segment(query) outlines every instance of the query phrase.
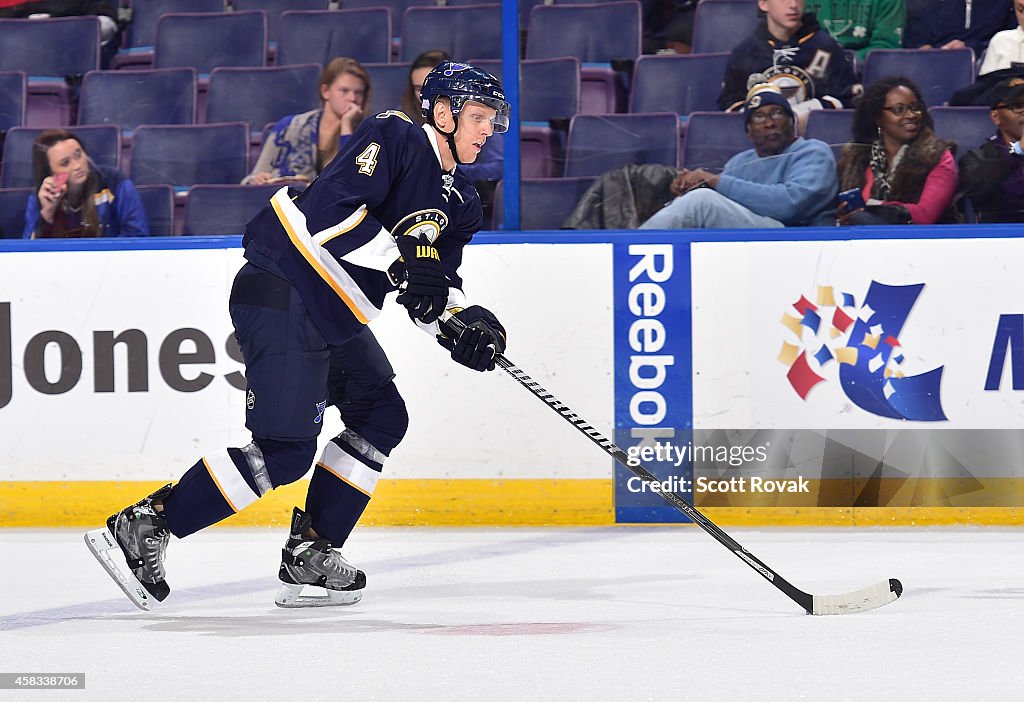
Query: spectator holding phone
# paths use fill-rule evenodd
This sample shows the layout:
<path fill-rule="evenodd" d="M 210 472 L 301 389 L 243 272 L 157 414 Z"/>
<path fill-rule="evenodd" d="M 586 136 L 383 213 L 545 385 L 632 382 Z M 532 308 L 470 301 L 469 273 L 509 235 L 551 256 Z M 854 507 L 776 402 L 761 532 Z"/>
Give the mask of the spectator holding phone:
<path fill-rule="evenodd" d="M 841 198 L 837 212 L 838 224 L 870 225 L 879 224 L 930 224 L 956 221 L 951 207 L 957 184 L 957 168 L 954 156 L 956 144 L 938 138 L 934 132 L 932 119 L 916 84 L 906 77 L 894 76 L 881 79 L 868 88 L 855 109 L 852 140 L 844 149 L 838 165 L 841 192 L 855 188 L 861 192 L 865 205 L 851 208 L 849 201 Z"/>
<path fill-rule="evenodd" d="M 370 109 L 370 76 L 360 63 L 352 58 L 340 57 L 328 62 L 319 79 L 319 92 L 323 107 L 308 112 L 286 116 L 275 125 L 267 137 L 253 172 L 244 178 L 242 184 L 261 185 L 284 179 L 294 179 L 311 182 L 344 146 Z"/>
<path fill-rule="evenodd" d="M 149 236 L 149 227 L 140 198 L 132 182 L 120 171 L 95 164 L 72 132 L 62 129 L 53 129 L 42 132 L 33 143 L 32 160 L 36 192 L 28 197 L 23 238 L 44 238 Z"/>

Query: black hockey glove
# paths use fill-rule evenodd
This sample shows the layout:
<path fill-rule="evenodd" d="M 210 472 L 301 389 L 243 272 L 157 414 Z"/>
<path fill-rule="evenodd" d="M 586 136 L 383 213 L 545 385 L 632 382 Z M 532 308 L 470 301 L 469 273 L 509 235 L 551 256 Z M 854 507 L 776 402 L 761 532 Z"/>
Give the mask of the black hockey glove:
<path fill-rule="evenodd" d="M 448 281 L 444 273 L 438 252 L 426 236 L 399 235 L 397 239 L 397 245 L 404 261 L 404 286 L 396 301 L 407 308 L 411 317 L 426 324 L 436 321 L 446 307 L 448 295 Z"/>
<path fill-rule="evenodd" d="M 437 336 L 437 340 L 442 346 L 450 351 L 453 360 L 476 371 L 487 371 L 495 369 L 495 357 L 506 349 L 506 336 L 505 329 L 491 312 L 481 306 L 472 306 L 457 312 L 453 315 L 466 325 L 466 329 L 460 334 L 444 322 L 439 323 L 442 333 Z"/>

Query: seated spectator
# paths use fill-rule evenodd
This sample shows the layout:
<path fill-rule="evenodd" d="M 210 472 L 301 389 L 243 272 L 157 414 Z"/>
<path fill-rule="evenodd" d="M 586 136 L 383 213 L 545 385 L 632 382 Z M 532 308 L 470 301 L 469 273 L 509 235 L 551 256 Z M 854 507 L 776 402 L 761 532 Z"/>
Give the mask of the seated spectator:
<path fill-rule="evenodd" d="M 488 223 L 493 206 L 493 198 L 497 182 L 503 178 L 503 134 L 494 133 L 484 144 L 475 162 L 471 164 L 458 164 L 458 168 L 476 188 L 480 197 L 484 212 L 484 221 Z M 450 60 L 450 56 L 444 51 L 439 49 L 423 52 L 414 59 L 410 67 L 409 82 L 403 94 L 402 103 L 403 112 L 419 124 L 424 124 L 419 92 L 425 78 L 431 70 L 442 62 Z"/>
<path fill-rule="evenodd" d="M 100 166 L 92 162 L 74 134 L 63 128 L 43 131 L 33 143 L 32 161 L 36 193 L 29 196 L 26 208 L 24 238 L 45 238 L 149 236 L 149 227 L 140 198 L 132 182 L 121 171 Z"/>
<path fill-rule="evenodd" d="M 323 104 L 321 108 L 300 114 L 286 116 L 277 123 L 267 137 L 253 171 L 241 183 L 258 185 L 285 179 L 294 179 L 311 182 L 335 156 L 348 140 L 369 110 L 371 89 L 369 75 L 356 60 L 340 56 L 327 64 L 320 76 L 319 91 Z"/>
<path fill-rule="evenodd" d="M 773 228 L 832 222 L 830 210 L 835 197 L 837 184 L 834 159 L 831 149 L 821 141 L 796 137 L 794 111 L 777 85 L 761 84 L 752 87 L 744 107 L 746 130 L 755 148 L 741 152 L 727 161 L 720 176 L 701 169 L 683 170 L 672 183 L 671 190 L 675 199 L 641 225 L 642 229 L 718 228 Z"/>
<path fill-rule="evenodd" d="M 728 61 L 722 90 L 718 100 L 719 109 L 730 111 L 742 108 L 749 87 L 758 83 L 772 83 L 778 86 L 789 100 L 801 124 L 810 110 L 823 108 L 840 108 L 851 106 L 859 88 L 852 68 L 843 50 L 832 36 L 820 26 L 813 13 L 804 13 L 804 0 L 757 0 L 759 7 L 765 14 L 753 34 L 734 48 Z"/>
<path fill-rule="evenodd" d="M 907 0 L 907 20 L 904 42 L 904 48 L 930 48 L 953 49 L 969 47 L 979 56 L 995 33 L 1010 27 L 1012 0 L 987 0 L 980 2 L 969 0 Z"/>
<path fill-rule="evenodd" d="M 1011 68 L 1013 63 L 1019 63 L 1024 64 L 1024 0 L 1015 0 L 1013 6 L 1018 26 L 1014 28 L 998 32 L 994 35 L 988 45 L 983 62 L 979 71 L 979 75 L 984 75 L 997 70 Z"/>
<path fill-rule="evenodd" d="M 851 142 L 844 148 L 838 165 L 840 190 L 859 189 L 867 206 L 849 212 L 845 202 L 839 205 L 837 223 L 862 225 L 879 224 L 930 224 L 954 221 L 951 205 L 957 184 L 957 170 L 954 154 L 957 144 L 937 138 L 933 130 L 933 122 L 919 88 L 908 78 L 896 76 L 881 79 L 867 88 L 855 111 Z"/>
<path fill-rule="evenodd" d="M 1020 143 L 1024 130 L 1024 78 L 1004 80 L 992 93 L 991 118 L 997 129 L 997 133 L 978 148 L 970 150 L 960 160 L 960 192 L 970 199 L 978 222 L 1024 222 L 1024 157 L 1021 153 Z"/>
<path fill-rule="evenodd" d="M 855 51 L 859 60 L 863 61 L 872 49 L 898 49 L 903 47 L 903 33 L 906 20 L 906 10 L 904 0 L 847 0 L 843 3 L 830 0 L 807 0 L 805 11 L 814 12 L 819 22 L 837 41 L 843 49 Z"/>

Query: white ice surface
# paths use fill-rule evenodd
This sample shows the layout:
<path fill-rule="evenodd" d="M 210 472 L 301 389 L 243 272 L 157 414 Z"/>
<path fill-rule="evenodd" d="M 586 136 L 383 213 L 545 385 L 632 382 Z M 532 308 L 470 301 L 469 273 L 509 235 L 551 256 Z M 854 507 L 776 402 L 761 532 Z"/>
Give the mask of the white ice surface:
<path fill-rule="evenodd" d="M 810 617 L 726 549 L 695 527 L 618 529 L 358 529 L 344 553 L 367 572 L 369 585 L 364 601 L 350 608 L 283 610 L 273 606 L 282 534 L 275 530 L 214 529 L 170 545 L 167 565 L 171 596 L 152 614 L 136 611 L 91 557 L 78 530 L 0 530 L 0 672 L 86 673 L 85 691 L 0 691 L 0 700 L 403 700 L 899 700 L 1023 700 L 1024 531 L 976 528 L 787 530 L 728 529 L 736 539 L 799 588 L 818 595 L 845 592 L 897 576 L 906 588 L 903 598 L 879 610 L 848 616 Z"/>

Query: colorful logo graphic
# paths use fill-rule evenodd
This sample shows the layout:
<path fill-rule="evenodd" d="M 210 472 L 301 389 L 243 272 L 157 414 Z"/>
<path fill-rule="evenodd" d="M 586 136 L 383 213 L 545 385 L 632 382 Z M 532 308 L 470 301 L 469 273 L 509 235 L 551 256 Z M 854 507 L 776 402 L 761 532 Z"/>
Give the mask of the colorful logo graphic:
<path fill-rule="evenodd" d="M 815 303 L 803 296 L 784 313 L 781 322 L 789 331 L 777 359 L 789 367 L 787 378 L 798 395 L 806 401 L 811 390 L 829 377 L 837 379 L 844 393 L 855 405 L 875 415 L 897 419 L 924 421 L 939 421 L 947 419 L 941 405 L 940 388 L 943 366 L 915 375 L 906 375 L 907 359 L 899 338 L 908 316 L 925 284 L 892 286 L 872 281 L 862 303 L 858 305 L 855 295 L 843 292 L 837 298 L 833 286 L 819 286 Z"/>

